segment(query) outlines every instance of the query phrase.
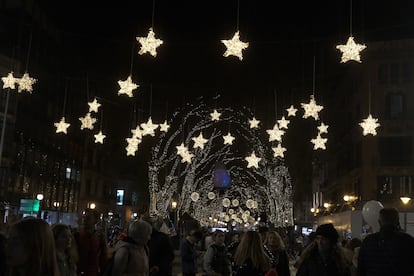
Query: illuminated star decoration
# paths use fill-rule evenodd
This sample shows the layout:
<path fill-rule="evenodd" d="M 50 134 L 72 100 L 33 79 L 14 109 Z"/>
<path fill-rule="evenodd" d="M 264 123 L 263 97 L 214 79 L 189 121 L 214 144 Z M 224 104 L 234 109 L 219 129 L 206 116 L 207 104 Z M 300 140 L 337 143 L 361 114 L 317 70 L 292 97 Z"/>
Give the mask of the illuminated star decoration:
<path fill-rule="evenodd" d="M 95 143 L 99 143 L 103 144 L 104 143 L 103 141 L 106 136 L 106 135 L 103 134 L 101 130 L 99 133 L 94 135 L 95 139 Z"/>
<path fill-rule="evenodd" d="M 181 162 L 183 163 L 188 162 L 186 163 L 191 163 L 191 159 L 194 155 L 190 153 L 189 152 L 187 146 L 186 148 L 182 142 L 180 146 L 176 146 L 177 150 L 177 155 L 181 156 L 182 158 Z"/>
<path fill-rule="evenodd" d="M 274 153 L 273 157 L 282 157 L 282 158 L 284 157 L 284 153 L 286 150 L 286 148 L 282 147 L 280 142 L 279 144 L 278 142 L 278 146 L 276 147 L 272 147 L 272 149 Z"/>
<path fill-rule="evenodd" d="M 297 109 L 292 105 L 287 109 L 286 110 L 288 113 L 288 117 L 294 117 L 296 116 L 296 112 L 299 110 Z"/>
<path fill-rule="evenodd" d="M 257 121 L 255 117 L 254 116 L 252 120 L 249 120 L 250 127 L 251 129 L 256 128 L 258 128 L 258 124 L 261 122 L 258 120 Z"/>
<path fill-rule="evenodd" d="M 328 127 L 330 126 L 323 124 L 325 123 L 321 122 L 321 125 L 317 127 L 318 130 L 320 134 L 327 133 L 328 133 Z"/>
<path fill-rule="evenodd" d="M 99 103 L 98 103 L 96 98 L 95 97 L 94 101 L 90 102 L 88 102 L 89 108 L 89 112 L 93 112 L 97 113 L 98 112 L 98 108 L 102 105 Z"/>
<path fill-rule="evenodd" d="M 308 104 L 302 103 L 301 104 L 302 108 L 304 109 L 304 113 L 303 118 L 313 117 L 316 120 L 320 119 L 319 118 L 318 112 L 320 112 L 323 108 L 323 106 L 319 105 L 317 105 L 313 95 L 310 96 L 310 101 Z"/>
<path fill-rule="evenodd" d="M 342 52 L 341 63 L 345 63 L 350 60 L 353 60 L 358 62 L 361 63 L 360 56 L 360 52 L 366 48 L 366 45 L 360 44 L 355 43 L 354 39 L 351 35 L 348 39 L 347 43 L 344 45 L 337 45 L 336 48 L 340 50 Z"/>
<path fill-rule="evenodd" d="M 219 113 L 215 108 L 213 112 L 214 113 L 210 113 L 211 119 L 214 121 L 219 121 L 219 119 L 221 115 L 221 113 Z"/>
<path fill-rule="evenodd" d="M 244 159 L 248 162 L 247 168 L 253 167 L 258 168 L 258 163 L 260 162 L 261 158 L 257 157 L 256 156 L 254 152 L 249 156 Z"/>
<path fill-rule="evenodd" d="M 160 127 L 160 131 L 165 132 L 167 132 L 170 126 L 168 125 L 166 120 L 165 119 L 164 123 L 163 123 L 159 125 Z"/>
<path fill-rule="evenodd" d="M 56 133 L 63 133 L 67 134 L 67 129 L 70 125 L 70 124 L 65 122 L 65 117 L 62 117 L 60 121 L 56 123 L 54 123 L 54 125 L 56 128 Z"/>
<path fill-rule="evenodd" d="M 126 140 L 128 144 L 126 148 L 125 148 L 127 152 L 127 156 L 135 156 L 136 151 L 138 150 L 138 146 L 141 142 L 141 139 L 138 139 L 138 138 L 134 136 L 130 138 L 126 138 Z"/>
<path fill-rule="evenodd" d="M 3 77 L 1 78 L 3 82 L 3 89 L 7 88 L 14 89 L 15 89 L 15 84 L 18 82 L 18 78 L 16 78 L 13 76 L 13 72 L 9 72 L 11 73 L 8 73 L 7 77 Z"/>
<path fill-rule="evenodd" d="M 129 77 L 124 81 L 119 80 L 118 83 L 120 87 L 119 92 L 118 90 L 118 95 L 125 94 L 130 97 L 133 97 L 133 95 L 132 91 L 138 88 L 140 86 L 132 82 L 131 76 L 127 76 Z"/>
<path fill-rule="evenodd" d="M 192 147 L 197 148 L 204 149 L 204 145 L 208 140 L 204 138 L 203 137 L 202 132 L 199 133 L 201 134 L 197 137 L 191 139 L 194 141 L 194 146 Z"/>
<path fill-rule="evenodd" d="M 286 132 L 280 129 L 279 128 L 277 124 L 275 124 L 273 128 L 265 131 L 269 134 L 269 142 L 276 141 L 274 140 L 281 141 L 282 139 L 282 137 L 284 134 Z"/>
<path fill-rule="evenodd" d="M 371 134 L 375 137 L 377 133 L 376 128 L 380 126 L 379 122 L 378 124 L 378 119 L 375 118 L 374 119 L 370 113 L 369 116 L 360 123 L 359 124 L 363 129 L 363 135 L 365 136 L 369 134 Z"/>
<path fill-rule="evenodd" d="M 131 129 L 132 137 L 132 138 L 141 139 L 142 139 L 143 134 L 142 130 L 139 125 L 134 129 Z"/>
<path fill-rule="evenodd" d="M 227 49 L 223 55 L 225 57 L 232 55 L 238 57 L 240 61 L 241 60 L 243 59 L 242 50 L 246 49 L 249 45 L 249 43 L 240 41 L 239 32 L 240 31 L 237 31 L 231 40 L 221 40 L 221 42 L 225 45 Z"/>
<path fill-rule="evenodd" d="M 235 138 L 236 137 L 233 137 L 230 133 L 229 131 L 228 134 L 225 136 L 223 136 L 224 142 L 224 144 L 227 144 L 232 145 L 233 141 Z"/>
<path fill-rule="evenodd" d="M 94 127 L 94 123 L 96 122 L 96 118 L 91 117 L 91 113 L 88 112 L 85 116 L 86 117 L 80 117 L 79 119 L 81 122 L 81 130 L 85 129 L 85 128 L 89 129 L 93 129 Z"/>
<path fill-rule="evenodd" d="M 140 125 L 143 130 L 142 134 L 143 136 L 148 135 L 155 136 L 155 132 L 154 131 L 158 128 L 158 124 L 154 124 L 153 125 L 152 120 L 150 116 L 148 120 L 146 123 L 143 123 Z"/>
<path fill-rule="evenodd" d="M 150 28 L 147 37 L 136 37 L 137 41 L 141 44 L 141 47 L 138 53 L 141 55 L 148 53 L 154 57 L 157 55 L 156 48 L 163 44 L 163 41 L 159 39 L 155 38 L 155 33 L 154 33 L 152 28 Z"/>
<path fill-rule="evenodd" d="M 277 120 L 277 121 L 279 125 L 279 128 L 282 129 L 288 129 L 288 125 L 290 121 L 285 119 L 284 115 L 282 118 L 283 119 Z"/>
<path fill-rule="evenodd" d="M 21 93 L 22 91 L 26 91 L 30 93 L 32 93 L 33 89 L 32 86 L 38 81 L 35 79 L 30 77 L 28 73 L 23 73 L 25 74 L 21 78 L 17 80 L 18 88 L 18 92 Z"/>
<path fill-rule="evenodd" d="M 325 143 L 326 143 L 328 139 L 327 138 L 323 138 L 319 135 L 321 134 L 319 132 L 317 136 L 315 139 L 311 139 L 311 141 L 314 145 L 314 150 L 321 149 L 326 149 Z"/>

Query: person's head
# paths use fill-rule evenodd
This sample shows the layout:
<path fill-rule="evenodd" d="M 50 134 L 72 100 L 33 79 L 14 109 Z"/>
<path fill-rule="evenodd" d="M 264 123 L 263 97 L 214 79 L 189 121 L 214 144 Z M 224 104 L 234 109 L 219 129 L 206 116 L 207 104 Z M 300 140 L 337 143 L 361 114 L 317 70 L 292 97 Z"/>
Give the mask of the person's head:
<path fill-rule="evenodd" d="M 94 226 L 99 220 L 99 214 L 96 210 L 87 208 L 88 209 L 85 209 L 82 215 L 82 223 L 85 228 L 94 228 Z"/>
<path fill-rule="evenodd" d="M 282 239 L 279 234 L 275 231 L 271 231 L 267 232 L 264 244 L 272 248 L 283 250 L 285 248 L 284 243 Z"/>
<path fill-rule="evenodd" d="M 20 271 L 20 274 L 29 275 L 57 275 L 58 271 L 54 239 L 53 234 L 48 224 L 44 220 L 32 218 L 21 220 L 12 225 L 10 229 L 6 248 L 7 262 L 10 268 L 14 271 Z"/>
<path fill-rule="evenodd" d="M 187 236 L 188 239 L 193 243 L 200 242 L 198 241 L 202 240 L 203 236 L 202 232 L 199 230 L 191 230 Z"/>
<path fill-rule="evenodd" d="M 223 245 L 225 241 L 225 234 L 224 232 L 220 230 L 216 230 L 213 234 L 213 237 L 215 244 L 219 245 Z"/>
<path fill-rule="evenodd" d="M 379 222 L 380 226 L 388 225 L 399 226 L 399 214 L 397 209 L 393 208 L 384 208 L 380 210 L 379 215 Z"/>
<path fill-rule="evenodd" d="M 260 269 L 264 271 L 268 271 L 270 265 L 269 260 L 265 254 L 263 248 L 261 237 L 259 233 L 254 231 L 247 231 L 243 236 L 235 254 L 235 263 L 238 265 L 243 265 L 247 259 L 251 260 L 254 267 Z"/>
<path fill-rule="evenodd" d="M 359 238 L 354 238 L 350 240 L 345 246 L 347 248 L 353 251 L 354 251 L 354 249 L 361 246 L 362 242 Z"/>
<path fill-rule="evenodd" d="M 52 231 L 54 236 L 56 249 L 59 251 L 64 251 L 70 247 L 71 247 L 72 241 L 72 235 L 70 229 L 67 225 L 61 224 L 56 224 L 52 226 Z"/>
<path fill-rule="evenodd" d="M 319 226 L 318 227 L 316 231 L 316 240 L 319 250 L 326 251 L 330 251 L 337 244 L 339 236 L 338 233 L 331 222 L 330 224 L 323 224 Z"/>
<path fill-rule="evenodd" d="M 131 238 L 137 243 L 141 245 L 145 245 L 150 239 L 151 238 L 152 228 L 150 224 L 149 223 L 142 220 L 137 220 L 131 222 L 128 229 L 128 236 Z"/>

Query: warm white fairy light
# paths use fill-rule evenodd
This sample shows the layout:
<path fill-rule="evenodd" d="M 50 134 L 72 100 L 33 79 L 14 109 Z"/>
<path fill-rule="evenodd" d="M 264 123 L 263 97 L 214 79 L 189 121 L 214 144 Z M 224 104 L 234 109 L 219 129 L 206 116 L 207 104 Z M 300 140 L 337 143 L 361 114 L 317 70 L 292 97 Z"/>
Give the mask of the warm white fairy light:
<path fill-rule="evenodd" d="M 56 128 L 56 133 L 63 133 L 67 134 L 67 128 L 69 128 L 70 124 L 65 122 L 65 117 L 62 117 L 60 121 L 56 123 L 54 123 L 54 125 Z"/>
<path fill-rule="evenodd" d="M 96 118 L 91 117 L 91 113 L 88 112 L 85 116 L 86 117 L 80 117 L 79 119 L 81 122 L 81 130 L 85 129 L 85 128 L 89 129 L 93 129 L 94 127 L 95 121 L 96 123 Z"/>
<path fill-rule="evenodd" d="M 93 112 L 97 113 L 100 106 L 101 106 L 100 102 L 99 104 L 96 98 L 94 98 L 95 99 L 91 102 L 88 102 L 89 108 L 89 112 Z"/>
<path fill-rule="evenodd" d="M 227 132 L 229 133 L 226 136 L 222 136 L 224 140 L 224 144 L 232 145 L 233 144 L 233 140 L 236 138 L 232 136 L 230 132 Z"/>
<path fill-rule="evenodd" d="M 198 201 L 200 197 L 199 193 L 195 192 L 193 192 L 190 197 L 193 202 L 194 202 Z"/>
<path fill-rule="evenodd" d="M 315 139 L 311 139 L 311 141 L 314 145 L 314 150 L 321 149 L 326 149 L 326 147 L 325 145 L 328 139 L 326 138 L 322 138 L 320 134 L 318 133 L 317 137 Z"/>
<path fill-rule="evenodd" d="M 19 79 L 14 77 L 13 74 L 13 72 L 9 72 L 11 73 L 8 73 L 7 77 L 3 77 L 1 78 L 3 82 L 3 89 L 9 88 L 11 89 L 15 89 L 15 86 Z"/>
<path fill-rule="evenodd" d="M 193 148 L 197 148 L 204 149 L 204 145 L 208 140 L 203 137 L 202 132 L 200 132 L 199 136 L 191 139 L 194 141 L 194 145 Z"/>
<path fill-rule="evenodd" d="M 320 134 L 327 133 L 328 133 L 328 127 L 330 126 L 323 124 L 325 123 L 321 122 L 321 126 L 320 124 L 317 128 Z"/>
<path fill-rule="evenodd" d="M 131 76 L 127 76 L 129 77 L 124 81 L 119 80 L 118 83 L 120 87 L 119 92 L 118 90 L 118 95 L 125 94 L 129 97 L 133 97 L 133 95 L 132 91 L 138 88 L 140 86 L 132 82 L 132 80 Z"/>
<path fill-rule="evenodd" d="M 142 134 L 143 136 L 148 135 L 155 136 L 155 131 L 158 127 L 158 124 L 154 124 L 153 125 L 152 120 L 150 116 L 148 120 L 146 123 L 143 123 L 140 125 L 143 130 Z"/>
<path fill-rule="evenodd" d="M 100 132 L 94 135 L 95 139 L 95 143 L 99 143 L 103 144 L 104 142 L 104 138 L 107 136 L 103 134 L 102 131 L 98 131 Z"/>
<path fill-rule="evenodd" d="M 297 109 L 292 105 L 287 109 L 286 110 L 288 113 L 288 117 L 294 117 L 296 116 L 296 112 L 299 110 Z"/>
<path fill-rule="evenodd" d="M 258 128 L 258 124 L 261 122 L 258 120 L 257 121 L 255 117 L 252 118 L 254 119 L 249 120 L 250 127 L 251 129 L 256 128 Z"/>
<path fill-rule="evenodd" d="M 261 158 L 257 157 L 255 154 L 255 152 L 252 152 L 252 154 L 244 159 L 248 162 L 247 168 L 253 167 L 257 168 L 259 167 L 258 164 L 260 162 Z"/>
<path fill-rule="evenodd" d="M 285 119 L 284 115 L 280 120 L 277 120 L 278 124 L 280 129 L 288 129 L 288 125 L 290 121 Z"/>
<path fill-rule="evenodd" d="M 219 113 L 215 108 L 213 112 L 214 113 L 210 113 L 211 119 L 211 120 L 215 121 L 219 121 L 221 114 L 222 113 Z"/>
<path fill-rule="evenodd" d="M 18 88 L 18 92 L 21 93 L 22 91 L 26 91 L 32 94 L 33 88 L 32 86 L 38 81 L 35 79 L 30 77 L 28 73 L 26 72 L 21 78 L 17 80 Z"/>
<path fill-rule="evenodd" d="M 301 104 L 302 108 L 304 109 L 304 113 L 303 118 L 313 117 L 316 120 L 320 119 L 319 118 L 319 114 L 318 114 L 324 107 L 320 105 L 317 105 L 313 95 L 310 96 L 310 101 L 308 104 L 302 103 Z"/>
<path fill-rule="evenodd" d="M 376 136 L 377 134 L 376 128 L 380 126 L 379 122 L 378 124 L 378 119 L 375 118 L 374 119 L 370 113 L 369 116 L 360 123 L 358 124 L 362 127 L 363 131 L 363 135 L 366 136 L 369 134 Z"/>
<path fill-rule="evenodd" d="M 282 148 L 281 143 L 278 143 L 277 147 L 272 147 L 273 152 L 274 152 L 273 156 L 276 157 L 282 157 L 282 158 L 284 157 L 284 153 L 286 150 L 287 149 L 283 147 Z"/>
<path fill-rule="evenodd" d="M 353 60 L 358 62 L 361 63 L 360 56 L 360 52 L 366 48 L 366 45 L 355 43 L 354 38 L 350 36 L 347 41 L 348 42 L 344 45 L 337 45 L 336 48 L 340 50 L 342 52 L 341 63 L 345 63 L 350 60 Z"/>
<path fill-rule="evenodd" d="M 229 198 L 228 199 L 227 197 L 223 199 L 222 202 L 223 207 L 227 207 L 226 208 L 230 206 L 231 202 Z"/>
<path fill-rule="evenodd" d="M 282 137 L 284 134 L 286 132 L 280 129 L 279 128 L 277 124 L 275 124 L 273 128 L 265 131 L 269 134 L 269 142 L 275 141 L 281 141 L 282 139 Z"/>
<path fill-rule="evenodd" d="M 239 60 L 242 60 L 243 58 L 242 50 L 246 49 L 249 45 L 249 43 L 240 41 L 239 32 L 238 30 L 230 40 L 221 40 L 221 42 L 225 45 L 227 49 L 223 55 L 225 57 L 227 57 L 231 55 L 235 56 L 239 58 Z"/>
<path fill-rule="evenodd" d="M 167 120 L 165 120 L 164 123 L 163 123 L 159 125 L 160 129 L 160 131 L 165 132 L 167 132 L 170 126 L 170 125 L 167 124 Z"/>
<path fill-rule="evenodd" d="M 213 192 L 209 192 L 207 196 L 208 198 L 208 199 L 212 200 L 216 198 L 216 194 Z"/>
<path fill-rule="evenodd" d="M 136 37 L 137 41 L 141 44 L 141 47 L 138 53 L 141 55 L 148 53 L 154 57 L 156 57 L 157 53 L 156 49 L 161 45 L 163 44 L 163 40 L 155 38 L 155 33 L 154 33 L 152 28 L 150 28 L 147 36 L 145 37 Z"/>

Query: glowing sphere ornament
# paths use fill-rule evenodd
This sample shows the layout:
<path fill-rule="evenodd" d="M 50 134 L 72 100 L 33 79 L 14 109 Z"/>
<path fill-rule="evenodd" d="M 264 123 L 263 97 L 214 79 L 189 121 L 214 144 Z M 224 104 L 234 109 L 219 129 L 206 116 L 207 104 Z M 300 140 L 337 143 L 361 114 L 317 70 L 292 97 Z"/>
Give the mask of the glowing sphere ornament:
<path fill-rule="evenodd" d="M 33 89 L 32 86 L 38 81 L 35 79 L 30 77 L 28 73 L 23 73 L 25 74 L 21 78 L 17 80 L 18 88 L 18 92 L 21 93 L 22 91 L 26 91 L 30 93 L 32 93 Z"/>
<path fill-rule="evenodd" d="M 239 200 L 237 199 L 233 199 L 232 202 L 232 206 L 236 207 L 239 206 Z"/>
<path fill-rule="evenodd" d="M 194 202 L 198 201 L 200 197 L 199 194 L 200 193 L 194 192 L 193 192 L 190 197 L 193 202 Z"/>
<path fill-rule="evenodd" d="M 208 198 L 208 199 L 212 200 L 216 198 L 216 194 L 213 192 L 209 192 L 207 196 Z"/>
<path fill-rule="evenodd" d="M 230 200 L 231 199 L 225 198 L 222 200 L 222 203 L 223 207 L 227 208 L 228 207 L 229 207 L 231 203 Z"/>
<path fill-rule="evenodd" d="M 221 40 L 221 42 L 225 45 L 227 49 L 223 55 L 225 57 L 231 56 L 231 55 L 235 56 L 239 58 L 239 60 L 242 60 L 243 58 L 242 50 L 248 48 L 249 44 L 248 42 L 244 42 L 240 41 L 239 32 L 238 30 L 230 40 Z"/>
<path fill-rule="evenodd" d="M 378 119 L 375 118 L 374 119 L 370 113 L 369 116 L 360 123 L 358 124 L 362 127 L 363 131 L 363 135 L 366 136 L 369 134 L 376 136 L 377 134 L 376 128 L 380 126 L 379 122 L 378 124 Z"/>
<path fill-rule="evenodd" d="M 344 45 L 337 45 L 336 48 L 340 50 L 342 52 L 341 63 L 345 63 L 350 60 L 353 60 L 357 62 L 361 63 L 360 56 L 360 52 L 366 48 L 366 45 L 360 44 L 355 43 L 354 39 L 351 35 L 348 39 L 347 43 Z"/>
<path fill-rule="evenodd" d="M 125 94 L 129 97 L 133 97 L 133 95 L 132 91 L 138 88 L 140 86 L 132 82 L 132 80 L 131 76 L 127 76 L 129 77 L 124 81 L 119 80 L 118 83 L 120 87 L 119 92 L 118 90 L 118 95 Z"/>
<path fill-rule="evenodd" d="M 62 133 L 67 134 L 67 128 L 69 128 L 70 124 L 65 122 L 65 117 L 62 117 L 60 121 L 56 123 L 54 123 L 54 125 L 56 128 L 56 133 Z"/>
<path fill-rule="evenodd" d="M 249 199 L 246 201 L 246 207 L 250 209 L 253 208 L 253 200 Z"/>
<path fill-rule="evenodd" d="M 155 33 L 154 33 L 152 28 L 150 28 L 147 37 L 136 37 L 137 41 L 141 44 L 141 47 L 138 53 L 138 54 L 142 55 L 146 53 L 148 53 L 154 57 L 156 57 L 157 53 L 156 50 L 159 46 L 163 44 L 163 40 L 155 38 Z"/>

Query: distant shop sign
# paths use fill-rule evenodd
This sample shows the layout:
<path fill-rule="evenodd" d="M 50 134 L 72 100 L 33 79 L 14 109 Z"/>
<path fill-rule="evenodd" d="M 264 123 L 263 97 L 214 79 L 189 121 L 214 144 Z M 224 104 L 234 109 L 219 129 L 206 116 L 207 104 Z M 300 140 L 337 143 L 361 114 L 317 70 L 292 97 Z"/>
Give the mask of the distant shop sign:
<path fill-rule="evenodd" d="M 21 199 L 20 202 L 20 207 L 19 211 L 22 212 L 38 212 L 40 208 L 40 201 L 36 199 Z"/>

